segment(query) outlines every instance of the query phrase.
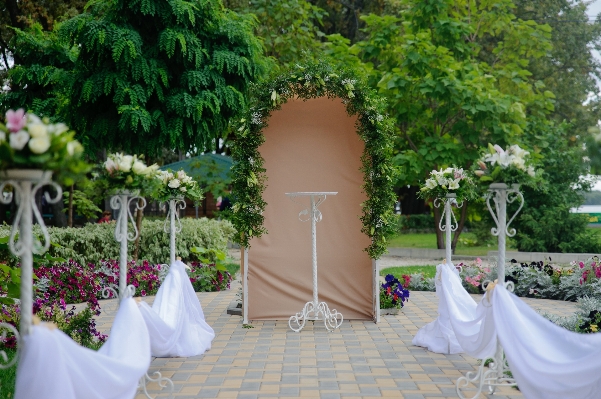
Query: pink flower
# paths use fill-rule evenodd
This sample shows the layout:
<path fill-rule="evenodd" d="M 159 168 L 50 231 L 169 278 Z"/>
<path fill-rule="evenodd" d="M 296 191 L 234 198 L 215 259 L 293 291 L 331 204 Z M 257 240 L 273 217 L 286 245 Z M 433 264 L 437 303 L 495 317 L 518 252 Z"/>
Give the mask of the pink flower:
<path fill-rule="evenodd" d="M 476 262 L 479 266 L 482 262 L 481 257 L 480 259 L 479 256 L 476 260 Z"/>
<path fill-rule="evenodd" d="M 6 118 L 7 122 L 6 127 L 13 133 L 15 133 L 22 129 L 26 124 L 25 113 L 24 109 L 21 108 L 16 111 L 10 110 L 6 111 Z"/>
<path fill-rule="evenodd" d="M 584 264 L 582 261 L 580 262 L 579 263 L 580 268 L 584 268 Z"/>

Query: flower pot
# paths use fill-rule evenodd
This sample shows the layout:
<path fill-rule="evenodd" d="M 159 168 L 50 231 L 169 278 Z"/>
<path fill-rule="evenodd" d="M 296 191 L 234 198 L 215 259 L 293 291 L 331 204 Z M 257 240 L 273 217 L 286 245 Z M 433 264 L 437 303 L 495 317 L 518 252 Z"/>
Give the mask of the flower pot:
<path fill-rule="evenodd" d="M 456 198 L 456 193 L 447 193 L 446 196 L 446 198 Z"/>
<path fill-rule="evenodd" d="M 387 308 L 383 309 L 380 309 L 380 315 L 398 315 L 401 309 L 399 308 Z"/>
<path fill-rule="evenodd" d="M 39 169 L 7 169 L 9 170 L 0 171 L 0 179 L 5 180 L 30 181 L 36 183 L 42 181 L 49 181 L 52 175 L 52 171 L 48 171 Z"/>

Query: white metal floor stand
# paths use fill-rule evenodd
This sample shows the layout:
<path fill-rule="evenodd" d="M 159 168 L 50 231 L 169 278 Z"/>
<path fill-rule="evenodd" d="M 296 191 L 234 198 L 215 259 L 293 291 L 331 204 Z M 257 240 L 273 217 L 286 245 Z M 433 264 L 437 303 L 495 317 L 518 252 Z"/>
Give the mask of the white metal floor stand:
<path fill-rule="evenodd" d="M 316 223 L 322 220 L 322 213 L 317 209 L 320 204 L 325 201 L 328 195 L 333 196 L 338 192 L 294 192 L 292 193 L 286 193 L 294 202 L 296 197 L 310 197 L 310 208 L 302 210 L 299 214 L 299 219 L 303 222 L 311 220 L 312 248 L 312 266 L 313 288 L 313 300 L 306 303 L 302 311 L 290 317 L 289 322 L 289 326 L 293 331 L 300 332 L 304 327 L 307 320 L 314 321 L 323 320 L 326 328 L 330 332 L 340 327 L 343 320 L 343 315 L 334 309 L 330 310 L 328 305 L 324 302 L 319 302 L 318 297 L 317 266 L 316 235 Z"/>
<path fill-rule="evenodd" d="M 115 229 L 115 240 L 120 243 L 119 290 L 118 295 L 119 301 L 135 295 L 135 287 L 132 285 L 127 286 L 127 257 L 128 241 L 134 241 L 139 235 L 134 218 L 130 209 L 130 204 L 134 201 L 136 209 L 141 210 L 146 206 L 146 200 L 135 193 L 123 191 L 118 193 L 111 198 L 110 203 L 112 208 L 119 211 Z M 153 399 L 149 394 L 147 388 L 148 382 L 156 382 L 161 389 L 167 387 L 171 398 L 175 387 L 172 381 L 166 377 L 162 377 L 161 372 L 154 372 L 152 378 L 147 372 L 140 380 L 139 389 L 141 389 L 147 398 Z M 116 294 L 114 288 L 106 286 L 103 290 L 103 294 L 110 292 Z M 130 220 L 134 229 L 133 233 L 128 231 L 128 226 Z"/>
<path fill-rule="evenodd" d="M 512 185 L 510 189 L 505 183 L 492 183 L 487 196 L 487 206 L 497 226 L 492 228 L 491 232 L 494 236 L 498 236 L 498 243 L 497 284 L 503 284 L 509 291 L 513 291 L 513 282 L 505 283 L 505 270 L 506 236 L 513 237 L 516 233 L 515 229 L 509 229 L 509 225 L 515 218 L 523 206 L 524 202 L 523 196 L 519 190 L 519 185 Z M 483 359 L 477 371 L 468 373 L 456 381 L 456 389 L 460 399 L 466 399 L 461 390 L 472 384 L 478 389 L 470 399 L 476 399 L 486 388 L 487 394 L 494 394 L 497 386 L 517 386 L 514 378 L 508 377 L 509 368 L 501 344 L 497 340 L 497 349 L 495 355 L 492 359 Z M 519 200 L 519 207 L 515 214 L 507 222 L 507 204 L 512 204 L 515 200 Z M 496 208 L 493 210 L 490 203 L 492 199 Z M 485 372 L 486 360 L 491 360 Z M 490 284 L 492 282 L 484 282 Z"/>
<path fill-rule="evenodd" d="M 13 366 L 19 357 L 22 343 L 22 337 L 29 334 L 33 317 L 33 254 L 41 254 L 47 251 L 50 245 L 50 238 L 42 217 L 35 200 L 36 194 L 40 188 L 46 185 L 52 186 L 56 192 L 56 197 L 51 197 L 46 191 L 44 194 L 46 201 L 53 204 L 62 199 L 62 190 L 60 186 L 51 180 L 52 173 L 44 170 L 5 170 L 0 176 L 0 203 L 10 204 L 15 195 L 17 210 L 13 224 L 11 228 L 8 245 L 11 253 L 20 258 L 21 275 L 20 296 L 20 311 L 21 317 L 19 331 L 7 323 L 0 323 L 1 336 L 4 340 L 9 332 L 13 334 L 17 342 L 17 354 L 10 360 L 5 351 L 0 351 L 0 369 L 6 369 Z M 34 216 L 36 221 L 40 226 L 43 237 L 43 242 L 33 238 L 32 228 Z M 12 187 L 12 192 L 3 193 L 8 187 Z"/>
<path fill-rule="evenodd" d="M 441 203 L 444 204 L 443 211 L 439 223 L 439 229 L 445 232 L 445 263 L 448 265 L 452 265 L 452 232 L 456 231 L 458 227 L 458 223 L 452 210 L 452 204 L 459 208 L 463 207 L 463 202 L 459 203 L 456 200 L 456 194 L 450 193 L 444 198 L 437 198 L 433 201 L 436 208 L 440 207 Z M 443 226 L 443 220 L 444 219 L 445 223 Z"/>

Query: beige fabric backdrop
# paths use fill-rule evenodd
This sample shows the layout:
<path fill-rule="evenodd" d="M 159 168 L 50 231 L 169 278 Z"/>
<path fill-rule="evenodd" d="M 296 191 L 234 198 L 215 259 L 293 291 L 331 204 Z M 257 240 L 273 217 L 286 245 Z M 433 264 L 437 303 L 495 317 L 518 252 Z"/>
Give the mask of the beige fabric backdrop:
<path fill-rule="evenodd" d="M 361 203 L 367 198 L 361 189 L 363 178 L 360 159 L 364 146 L 355 129 L 356 117 L 349 117 L 340 99 L 329 99 L 325 97 L 306 101 L 296 100 L 284 104 L 281 110 L 273 112 L 264 131 L 266 141 L 259 149 L 264 159 L 268 179 L 264 197 L 267 204 L 264 214 L 267 233 L 261 239 L 251 239 L 248 260 L 249 264 L 248 285 L 248 318 L 252 320 L 285 319 L 302 310 L 305 303 L 312 300 L 311 221 L 301 222 L 298 218 L 299 212 L 310 205 L 309 197 L 296 198 L 302 205 L 294 202 L 283 193 L 305 191 L 337 191 L 338 195 L 329 197 L 319 207 L 324 219 L 317 223 L 317 252 L 319 299 L 343 314 L 345 320 L 352 319 L 370 320 L 374 318 L 373 297 L 372 261 L 364 250 L 370 243 L 370 239 L 361 232 Z"/>

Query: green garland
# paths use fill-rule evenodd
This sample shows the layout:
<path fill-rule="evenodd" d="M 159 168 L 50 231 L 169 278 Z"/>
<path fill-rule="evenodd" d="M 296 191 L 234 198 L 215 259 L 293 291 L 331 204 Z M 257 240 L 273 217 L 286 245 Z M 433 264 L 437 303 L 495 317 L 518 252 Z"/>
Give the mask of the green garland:
<path fill-rule="evenodd" d="M 264 141 L 263 129 L 267 126 L 271 111 L 280 109 L 282 104 L 293 98 L 310 99 L 322 97 L 341 98 L 345 104 L 348 114 L 357 116 L 357 132 L 365 144 L 361 170 L 365 177 L 362 187 L 368 198 L 362 205 L 363 214 L 361 218 L 363 226 L 361 231 L 372 239 L 372 243 L 366 250 L 372 259 L 377 259 L 386 252 L 386 237 L 393 233 L 394 219 L 393 208 L 397 197 L 393 191 L 396 170 L 391 161 L 394 137 L 391 121 L 384 116 L 385 103 L 372 90 L 351 71 L 344 69 L 337 69 L 325 62 L 296 66 L 271 80 L 251 87 L 251 106 L 236 131 L 236 138 L 232 147 L 232 155 L 234 162 L 232 188 L 234 203 L 232 210 L 232 221 L 238 232 L 235 238 L 240 245 L 248 248 L 251 238 L 260 236 L 265 233 L 263 212 L 267 203 L 262 198 L 266 180 L 264 161 L 258 149 Z"/>

